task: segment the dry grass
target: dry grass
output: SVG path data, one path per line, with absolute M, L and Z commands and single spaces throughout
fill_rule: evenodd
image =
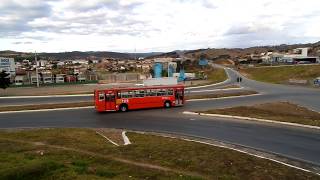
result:
M 311 80 L 315 78 L 320 76 L 320 65 L 299 65 L 297 66 L 293 66 L 273 67 L 269 67 L 249 68 L 241 69 L 240 72 L 249 77 L 256 80 L 261 81 L 272 83 L 287 84 L 289 83 L 289 79 L 307 80 Z
M 141 134 L 130 132 L 127 134 L 133 144 L 126 146 L 115 146 L 109 143 L 103 138 L 95 133 L 95 129 L 38 129 L 32 130 L 0 131 L 0 179 L 103 179 L 107 178 L 120 179 L 237 179 L 317 179 L 318 176 L 279 164 L 271 161 L 250 156 L 233 150 L 170 138 L 160 137 L 155 135 Z M 113 133 L 105 131 L 107 134 Z
M 260 104 L 252 106 L 243 106 L 221 109 L 216 109 L 205 111 L 205 113 L 220 114 L 240 116 L 266 119 L 287 122 L 303 124 L 307 125 L 320 126 L 320 113 L 310 110 L 304 107 L 299 106 L 286 102 L 276 102 L 274 103 L 270 103 Z
M 235 65 L 234 61 L 233 61 L 229 59 L 217 59 L 219 60 L 215 60 L 214 63 L 217 64 L 218 64 L 231 67 Z
M 257 94 L 258 92 L 250 90 L 243 90 L 245 91 L 235 92 L 229 92 L 213 94 L 194 95 L 190 95 L 186 96 L 187 101 L 189 99 L 198 99 L 213 98 L 230 97 L 235 96 L 239 96 L 248 95 Z
M 6 106 L 0 107 L 0 112 L 7 111 L 15 111 L 30 110 L 47 109 L 65 108 L 76 107 L 81 107 L 92 106 L 94 105 L 93 102 L 78 102 L 74 103 L 66 103 L 52 104 L 48 104 L 30 105 L 26 105 L 10 106 Z

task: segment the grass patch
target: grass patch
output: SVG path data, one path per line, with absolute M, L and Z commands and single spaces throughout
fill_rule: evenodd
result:
M 194 142 L 190 142 L 181 140 L 131 132 L 127 134 L 133 144 L 126 146 L 114 146 L 95 133 L 94 129 L 39 129 L 35 130 L 22 130 L 0 131 L 0 179 L 35 179 L 102 179 L 106 178 L 121 179 L 237 179 L 314 179 L 318 178 L 317 176 L 267 160 L 261 159 L 231 150 L 207 145 Z M 166 168 L 168 170 L 153 168 L 150 166 L 158 166 Z M 42 156 L 39 151 L 44 152 Z M 140 163 L 139 165 L 133 163 Z
M 289 83 L 289 79 L 306 80 L 312 80 L 320 76 L 320 65 L 299 65 L 295 66 L 271 67 L 247 68 L 241 69 L 240 72 L 248 77 L 258 81 L 268 82 L 270 83 L 287 84 Z
M 10 106 L 6 106 L 0 107 L 0 112 L 7 111 L 14 111 L 31 110 L 48 109 L 64 108 L 75 107 L 81 107 L 92 106 L 95 104 L 92 102 L 78 102 L 74 103 L 66 103 L 52 104 L 48 104 L 30 105 L 26 105 Z
M 249 90 L 243 90 L 245 91 L 235 92 L 225 92 L 221 93 L 213 94 L 190 95 L 186 96 L 186 98 L 187 100 L 192 99 L 197 99 L 214 98 L 228 97 L 237 96 L 241 96 L 246 95 L 259 94 L 255 91 Z
M 228 78 L 226 73 L 224 69 L 220 68 L 210 68 L 208 69 L 203 69 L 205 70 L 197 69 L 193 69 L 189 72 L 195 73 L 199 73 L 197 72 L 202 71 L 207 75 L 207 79 L 206 82 L 195 85 L 191 85 L 187 87 L 193 87 L 205 85 L 208 85 L 225 81 Z
M 210 83 L 216 83 L 221 82 L 227 80 L 227 78 L 228 78 L 226 73 L 224 69 L 218 68 L 213 69 L 212 71 L 208 71 L 206 72 L 208 76 L 208 80 L 212 82 Z
M 222 109 L 215 109 L 201 112 L 205 113 L 220 114 L 240 116 L 258 118 L 273 120 L 278 121 L 296 123 L 300 124 L 316 126 L 320 126 L 320 113 L 310 110 L 304 107 L 299 106 L 286 102 L 277 102 L 271 103 L 260 104 L 252 106 L 244 106 L 234 107 Z
M 206 71 L 207 77 L 208 75 L 208 79 L 210 82 L 210 84 L 215 83 L 222 82 L 226 80 L 227 80 L 227 76 L 225 70 L 221 68 L 214 68 L 214 69 L 210 71 Z

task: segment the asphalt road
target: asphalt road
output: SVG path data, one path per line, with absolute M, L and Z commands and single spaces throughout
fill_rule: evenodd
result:
M 188 102 L 184 107 L 168 109 L 159 109 L 132 111 L 125 113 L 106 113 L 98 114 L 92 109 L 67 110 L 30 113 L 20 113 L 0 114 L 0 128 L 35 127 L 96 127 L 119 128 L 147 131 L 167 132 L 208 138 L 241 145 L 274 153 L 280 154 L 284 156 L 312 163 L 316 165 L 320 166 L 320 131 L 307 129 L 261 123 L 230 119 L 212 118 L 201 117 L 197 116 L 183 115 L 182 112 L 186 110 L 203 110 L 213 108 L 227 107 L 241 105 L 246 105 L 265 102 L 278 101 L 290 101 L 307 106 L 320 112 L 320 91 L 316 89 L 304 88 L 292 86 L 274 85 L 254 81 L 244 78 L 241 86 L 261 92 L 261 95 L 242 97 Z M 222 85 L 197 88 L 192 90 L 212 90 L 222 86 L 234 83 L 239 74 L 231 69 L 226 69 L 230 78 L 227 82 L 222 83 Z M 49 101 L 62 101 L 67 100 L 64 98 L 54 98 Z M 79 101 L 82 97 L 72 97 Z M 89 98 L 93 98 L 88 96 L 83 98 Z
M 189 108 L 195 103 L 189 103 L 185 107 L 181 108 L 143 110 L 127 112 L 128 113 L 97 113 L 92 109 L 86 109 L 59 111 L 28 113 L 0 114 L 0 127 L 4 128 L 49 127 L 89 127 L 121 128 L 134 130 L 149 131 L 165 132 L 202 137 L 241 145 L 265 151 L 279 154 L 296 159 L 310 162 L 316 165 L 320 166 L 320 133 L 319 131 L 273 125 L 228 119 L 212 118 L 184 115 L 180 112 Z

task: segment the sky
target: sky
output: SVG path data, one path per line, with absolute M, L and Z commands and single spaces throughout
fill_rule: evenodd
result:
M 315 42 L 320 41 L 320 0 L 314 0 L 87 0 L 0 0 L 0 50 L 11 50 L 27 52 L 103 51 L 132 52 L 160 52 L 204 48 L 232 48 L 237 47 L 241 48 L 254 46 L 288 44 Z

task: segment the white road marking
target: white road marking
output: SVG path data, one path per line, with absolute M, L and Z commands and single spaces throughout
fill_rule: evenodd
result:
M 131 143 L 129 139 L 126 135 L 126 131 L 124 131 L 123 130 L 122 135 L 124 141 L 124 145 L 127 145 L 131 144 Z
M 105 136 L 101 133 L 97 131 L 95 132 L 98 134 L 109 141 L 111 143 L 116 146 L 120 146 L 119 145 L 107 137 Z
M 206 116 L 215 117 L 228 118 L 237 119 L 246 120 L 262 122 L 268 123 L 279 124 L 293 126 L 307 128 L 316 129 L 320 130 L 320 127 L 316 126 L 309 125 L 305 125 L 296 123 L 286 122 L 270 120 L 266 119 L 254 118 L 249 117 L 235 116 L 230 115 L 216 114 L 198 113 L 194 112 L 184 111 L 183 114 L 194 115 Z

